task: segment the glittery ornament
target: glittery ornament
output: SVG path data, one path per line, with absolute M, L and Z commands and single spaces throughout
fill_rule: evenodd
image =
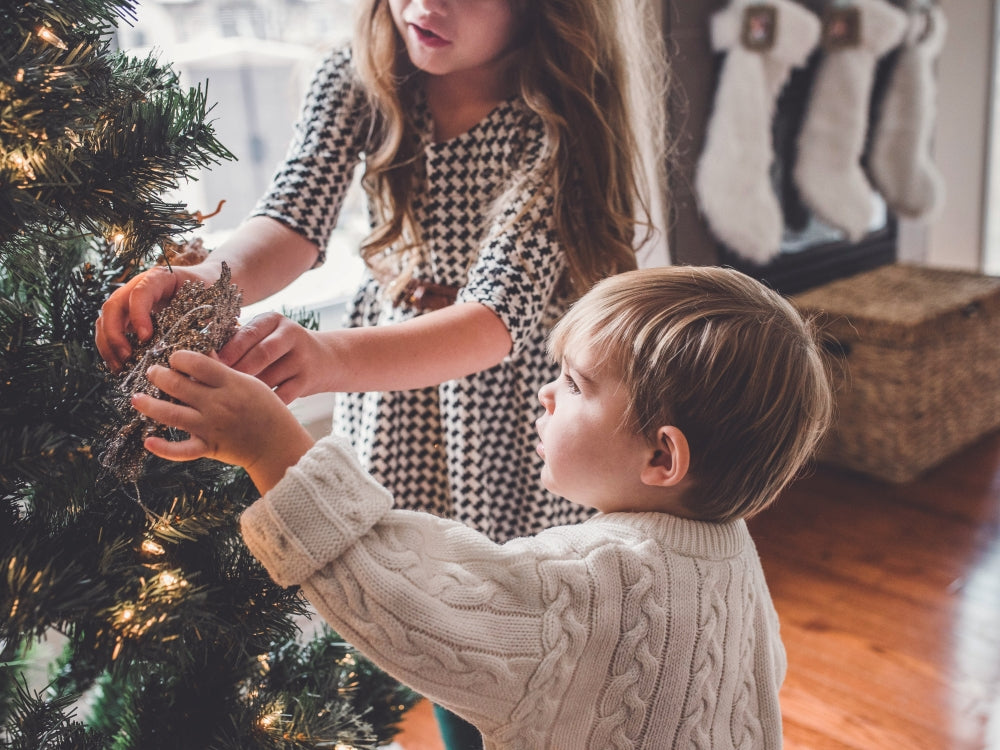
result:
M 175 351 L 184 349 L 204 353 L 217 351 L 225 345 L 235 332 L 241 307 L 241 295 L 237 286 L 231 283 L 231 270 L 223 261 L 220 279 L 208 287 L 203 282 L 185 281 L 166 308 L 152 316 L 154 334 L 145 342 L 133 341 L 133 354 L 116 377 L 117 395 L 114 401 L 120 415 L 120 423 L 111 426 L 107 434 L 107 448 L 101 459 L 102 465 L 123 482 L 133 482 L 141 475 L 146 456 L 143 440 L 152 435 L 169 436 L 170 429 L 136 412 L 130 403 L 134 394 L 143 393 L 159 398 L 163 394 L 145 378 L 148 368 L 156 363 L 169 368 L 169 357 Z
M 200 263 L 206 259 L 209 253 L 208 249 L 204 247 L 203 241 L 198 237 L 189 242 L 177 243 L 166 241 L 162 243 L 163 256 L 157 261 L 157 265 L 178 266 L 191 266 Z

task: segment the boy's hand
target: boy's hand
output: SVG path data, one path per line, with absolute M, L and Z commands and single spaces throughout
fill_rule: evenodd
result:
M 153 454 L 169 460 L 182 461 L 205 457 L 244 467 L 260 491 L 264 493 L 279 481 L 289 467 L 295 464 L 313 444 L 311 436 L 267 385 L 256 378 L 231 369 L 221 362 L 196 352 L 178 351 L 170 357 L 170 368 L 153 365 L 147 372 L 148 380 L 163 392 L 182 403 L 175 403 L 140 394 L 133 396 L 133 407 L 147 417 L 190 434 L 188 439 L 175 442 L 154 436 L 146 439 L 145 447 Z

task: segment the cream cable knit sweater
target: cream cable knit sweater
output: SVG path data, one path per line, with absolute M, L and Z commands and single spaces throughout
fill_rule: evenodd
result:
M 434 701 L 469 719 L 483 732 L 486 750 L 552 750 L 780 748 L 782 742 L 778 692 L 786 666 L 778 625 L 754 545 L 743 522 L 715 525 L 656 513 L 601 514 L 581 525 L 555 528 L 499 546 L 460 523 L 417 512 L 393 509 L 392 497 L 360 468 L 349 445 L 332 436 L 317 443 L 278 485 L 243 513 L 242 528 L 247 544 L 281 586 L 298 584 L 319 612 L 344 637 L 392 675 Z

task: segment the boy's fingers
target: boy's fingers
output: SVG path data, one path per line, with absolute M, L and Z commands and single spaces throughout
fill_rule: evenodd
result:
M 203 354 L 187 350 L 179 350 L 170 356 L 170 367 L 175 371 L 182 373 L 195 379 L 202 384 L 212 387 L 219 387 L 223 385 L 226 377 L 230 369 L 220 361 Z
M 138 393 L 132 396 L 132 405 L 138 412 L 161 424 L 190 432 L 194 426 L 198 417 L 198 412 L 187 406 L 158 399 L 143 393 Z
M 190 351 L 181 350 L 171 355 L 169 367 L 154 365 L 149 368 L 146 373 L 148 381 L 168 395 L 185 403 L 196 406 L 207 397 L 206 389 L 215 389 L 225 386 L 227 377 L 232 373 L 225 365 L 202 354 Z
M 207 445 L 199 438 L 194 436 L 182 441 L 170 441 L 158 436 L 152 436 L 145 439 L 144 446 L 149 452 L 161 458 L 174 461 L 187 461 L 201 458 L 207 455 Z
M 204 389 L 205 385 L 194 380 L 189 376 L 178 370 L 158 365 L 153 365 L 147 371 L 147 378 L 151 384 L 167 395 L 184 403 L 196 407 L 200 389 Z

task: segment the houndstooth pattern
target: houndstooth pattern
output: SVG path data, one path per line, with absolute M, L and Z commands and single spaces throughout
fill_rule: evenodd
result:
M 425 252 L 413 275 L 418 279 L 460 288 L 458 302 L 477 301 L 493 309 L 506 324 L 513 340 L 513 351 L 504 362 L 486 371 L 432 388 L 401 392 L 339 395 L 334 430 L 351 440 L 364 466 L 393 493 L 398 507 L 422 509 L 461 520 L 498 541 L 534 533 L 545 527 L 582 520 L 589 512 L 547 492 L 540 485 L 541 460 L 535 452 L 534 420 L 540 409 L 536 392 L 557 373 L 544 348 L 548 330 L 565 308 L 556 288 L 565 262 L 554 230 L 552 194 L 533 182 L 531 169 L 545 146 L 542 124 L 517 100 L 505 101 L 469 131 L 445 142 L 433 143 L 431 117 L 420 95 L 415 114 L 422 140 L 424 164 L 412 201 Z M 281 220 L 325 248 L 353 173 L 362 158 L 367 118 L 363 96 L 354 82 L 349 52 L 340 49 L 325 60 L 311 85 L 289 154 L 255 212 Z M 415 316 L 419 311 L 385 302 L 382 286 L 367 273 L 348 311 L 347 326 L 389 325 Z M 489 227 L 483 222 L 502 197 L 502 210 Z

